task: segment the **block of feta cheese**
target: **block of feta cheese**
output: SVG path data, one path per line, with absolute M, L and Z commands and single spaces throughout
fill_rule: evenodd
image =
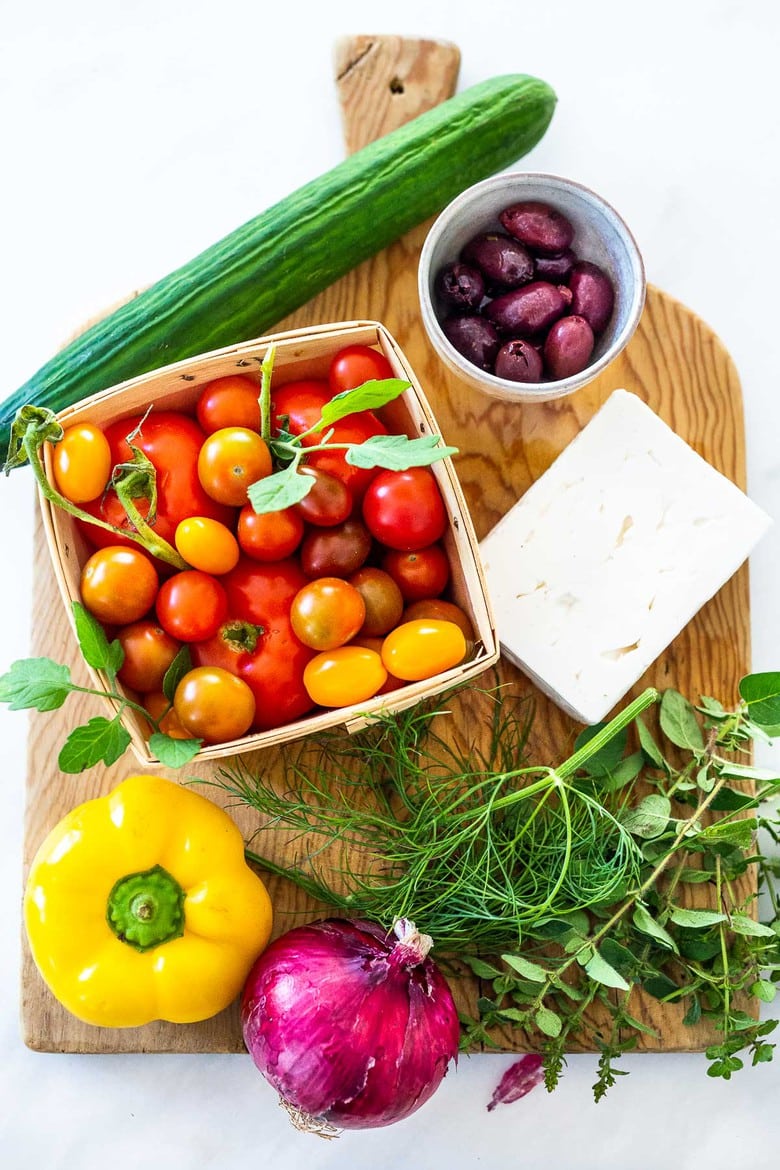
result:
M 701 457 L 634 394 L 617 389 L 585 427 L 481 542 L 480 550 L 503 653 L 562 708 L 583 724 L 599 723 L 705 603 L 734 574 L 772 521 L 737 487 Z

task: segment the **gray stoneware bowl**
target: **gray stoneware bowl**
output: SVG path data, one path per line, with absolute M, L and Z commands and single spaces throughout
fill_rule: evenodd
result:
M 614 208 L 595 192 L 574 181 L 547 173 L 517 173 L 500 174 L 470 187 L 446 207 L 433 224 L 422 249 L 418 273 L 418 289 L 423 321 L 430 341 L 446 366 L 472 387 L 494 397 L 515 402 L 542 402 L 569 395 L 598 376 L 627 345 L 640 319 L 646 292 L 644 265 L 634 237 Z M 547 202 L 568 217 L 575 230 L 572 247 L 579 259 L 597 264 L 609 274 L 616 294 L 612 317 L 597 341 L 589 365 L 578 373 L 559 380 L 530 383 L 511 381 L 484 371 L 463 357 L 448 340 L 440 326 L 434 289 L 436 274 L 448 263 L 457 260 L 462 246 L 476 234 L 490 230 L 502 230 L 497 214 L 510 204 L 526 200 Z

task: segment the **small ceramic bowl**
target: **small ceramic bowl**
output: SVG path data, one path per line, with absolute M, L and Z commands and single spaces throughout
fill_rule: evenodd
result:
M 447 206 L 434 223 L 422 248 L 418 274 L 418 288 L 423 321 L 431 343 L 446 366 L 471 386 L 494 397 L 517 402 L 542 402 L 568 395 L 594 379 L 624 349 L 638 324 L 645 300 L 646 285 L 643 261 L 632 233 L 612 206 L 590 189 L 572 180 L 544 173 L 510 173 L 498 175 L 470 187 Z M 564 215 L 575 229 L 571 247 L 579 259 L 600 266 L 610 278 L 615 292 L 614 310 L 608 323 L 597 339 L 589 364 L 578 373 L 561 379 L 536 382 L 515 382 L 484 371 L 464 357 L 448 340 L 439 323 L 446 311 L 438 301 L 433 284 L 440 269 L 457 260 L 464 245 L 477 234 L 486 231 L 504 231 L 497 216 L 505 208 L 520 201 L 537 201 L 549 204 Z

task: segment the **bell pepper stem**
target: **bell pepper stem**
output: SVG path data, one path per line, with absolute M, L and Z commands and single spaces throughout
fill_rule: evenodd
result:
M 107 906 L 107 922 L 118 938 L 140 952 L 148 951 L 182 935 L 184 931 L 184 891 L 175 878 L 161 866 L 157 865 L 148 870 L 124 876 L 116 882 L 109 895 Z

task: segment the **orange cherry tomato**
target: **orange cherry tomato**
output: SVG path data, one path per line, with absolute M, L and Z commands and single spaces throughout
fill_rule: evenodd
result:
M 173 707 L 164 693 L 160 690 L 148 693 L 143 697 L 142 704 L 151 717 L 157 721 L 160 731 L 174 739 L 187 739 L 192 738 L 191 734 L 183 727 Z
M 385 682 L 387 674 L 380 656 L 376 651 L 355 645 L 348 645 L 318 654 L 307 665 L 304 671 L 304 684 L 313 702 L 320 706 L 339 708 L 363 702 L 377 694 Z
M 238 562 L 240 551 L 238 542 L 230 529 L 218 521 L 207 517 L 194 516 L 183 520 L 177 526 L 174 539 L 177 550 L 185 560 L 194 568 L 213 575 L 221 575 L 233 569 Z
M 251 688 L 237 676 L 222 668 L 202 666 L 194 668 L 182 677 L 176 689 L 174 700 L 174 710 L 182 726 L 195 738 L 201 738 L 208 744 L 221 743 L 242 737 L 251 726 L 255 713 L 255 700 Z
M 303 519 L 295 507 L 264 513 L 256 513 L 250 504 L 246 504 L 240 512 L 237 531 L 238 543 L 243 551 L 254 560 L 266 563 L 284 559 L 289 556 L 296 550 L 302 539 L 305 527 Z
M 356 635 L 364 623 L 366 611 L 364 600 L 359 591 L 342 578 L 323 577 L 312 581 L 299 590 L 292 602 L 290 619 L 294 633 L 304 645 L 319 651 L 331 650 L 343 645 Z
M 219 503 L 237 506 L 242 506 L 248 502 L 248 488 L 255 482 L 269 475 L 272 470 L 271 456 L 267 445 L 258 433 L 243 427 L 227 427 L 219 430 L 208 436 L 201 447 L 198 459 L 198 475 L 201 485 L 208 496 Z
M 413 602 L 405 607 L 402 617 L 403 622 L 419 619 L 429 618 L 437 620 L 449 621 L 459 626 L 468 642 L 473 642 L 475 638 L 474 627 L 468 615 L 462 608 L 451 602 L 440 598 L 429 598 Z
M 74 503 L 86 503 L 97 499 L 103 492 L 111 475 L 112 465 L 110 445 L 102 431 L 91 424 L 81 422 L 65 429 L 62 439 L 53 447 L 52 462 L 55 483 L 62 496 Z
M 124 653 L 124 662 L 117 675 L 122 684 L 140 692 L 151 692 L 161 689 L 164 677 L 180 648 L 180 643 L 163 630 L 155 621 L 142 620 L 124 627 L 116 634 Z
M 208 435 L 227 427 L 241 427 L 260 432 L 261 416 L 259 402 L 259 386 L 247 376 L 237 375 L 228 375 L 209 382 L 203 387 L 196 404 L 196 414 L 198 422 L 204 432 Z
M 401 624 L 388 634 L 382 645 L 382 661 L 386 669 L 397 677 L 410 681 L 425 679 L 453 667 L 464 659 L 467 649 L 466 640 L 461 629 L 452 622 L 429 619 L 418 619 Z
M 140 619 L 150 610 L 158 593 L 159 581 L 157 572 L 150 558 L 139 549 L 120 546 L 109 546 L 98 550 L 90 556 L 82 569 L 80 587 L 82 603 L 99 620 L 108 624 L 125 625 Z

